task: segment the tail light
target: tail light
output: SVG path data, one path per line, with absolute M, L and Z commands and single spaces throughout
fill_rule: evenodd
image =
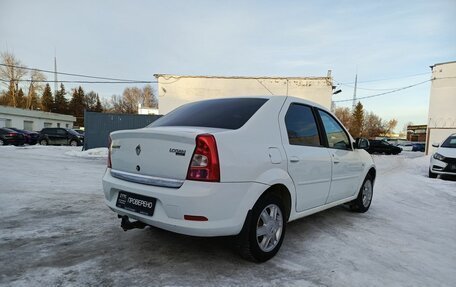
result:
M 190 180 L 217 182 L 221 181 L 220 180 L 220 170 L 218 154 L 217 148 L 216 141 L 214 136 L 209 134 L 204 134 L 196 136 L 196 145 L 190 164 L 187 175 L 187 179 Z
M 16 134 L 17 133 L 8 133 L 7 136 L 14 137 Z
M 112 168 L 111 155 L 111 145 L 112 141 L 110 135 L 108 138 L 108 153 L 107 166 L 108 168 Z

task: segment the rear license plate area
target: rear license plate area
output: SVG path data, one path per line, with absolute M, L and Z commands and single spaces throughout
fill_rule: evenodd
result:
M 117 199 L 116 206 L 123 209 L 137 213 L 149 216 L 153 216 L 156 202 L 156 198 L 149 197 L 141 195 L 123 191 L 119 191 Z

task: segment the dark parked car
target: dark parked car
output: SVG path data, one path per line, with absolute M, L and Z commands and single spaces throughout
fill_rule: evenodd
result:
M 80 134 L 84 136 L 84 132 L 86 132 L 82 129 L 72 129 L 75 131 Z
M 24 135 L 26 144 L 33 145 L 37 144 L 39 136 L 39 133 L 31 131 L 23 130 L 15 128 L 8 128 L 15 131 L 17 131 L 16 132 Z
M 78 146 L 82 145 L 84 140 L 84 136 L 79 134 L 71 129 L 63 128 L 45 128 L 41 130 L 40 135 L 38 141 L 40 145 L 65 145 Z
M 401 148 L 393 145 L 385 141 L 381 140 L 369 140 L 370 145 L 367 151 L 372 154 L 372 153 L 376 153 L 395 154 L 399 154 L 402 150 Z
M 13 130 L 6 128 L 0 128 L 0 145 L 6 145 L 10 144 L 15 145 L 24 145 L 25 141 L 25 139 L 24 135 L 17 132 Z

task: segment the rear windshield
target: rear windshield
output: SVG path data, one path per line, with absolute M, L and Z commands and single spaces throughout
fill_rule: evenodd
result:
M 456 134 L 455 136 L 451 136 L 445 140 L 445 141 L 442 145 L 442 147 L 451 148 L 456 148 Z
M 192 103 L 183 106 L 171 112 L 152 123 L 149 127 L 170 126 L 188 126 L 205 127 L 229 129 L 237 129 L 243 126 L 268 99 L 254 98 L 233 98 L 231 99 L 220 99 L 210 100 Z

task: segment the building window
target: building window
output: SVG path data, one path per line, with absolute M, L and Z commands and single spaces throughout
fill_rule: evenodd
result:
M 24 120 L 24 130 L 34 131 L 33 130 L 33 123 L 35 122 L 31 121 Z
M 60 123 L 57 123 L 57 127 L 60 127 Z
M 12 120 L 10 119 L 6 119 L 5 122 L 5 127 L 7 128 L 12 127 Z
M 44 128 L 52 127 L 52 123 L 45 122 L 44 124 Z
M 69 124 L 67 122 L 66 127 L 67 128 L 69 128 Z

